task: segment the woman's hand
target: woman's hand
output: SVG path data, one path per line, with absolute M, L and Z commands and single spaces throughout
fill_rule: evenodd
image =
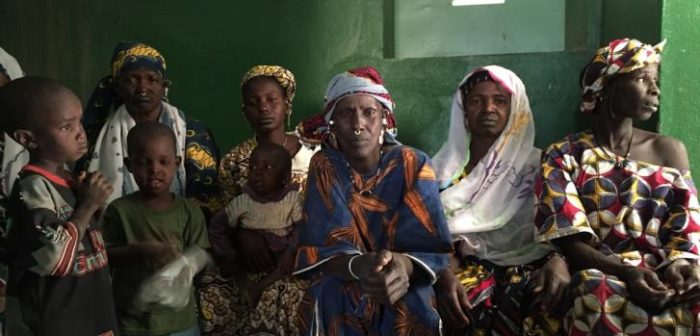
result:
M 549 259 L 535 275 L 534 281 L 535 287 L 533 291 L 540 303 L 540 309 L 553 314 L 560 305 L 571 280 L 566 260 L 557 254 L 555 254 Z
M 245 269 L 252 273 L 271 272 L 275 270 L 275 264 L 274 257 L 267 248 L 267 244 L 264 238 L 256 232 L 252 230 L 243 229 L 239 229 L 234 232 L 235 247 L 240 251 L 239 255 L 242 259 Z
M 353 261 L 352 268 L 354 272 L 360 279 L 360 284 L 364 292 L 372 298 L 378 301 L 392 305 L 407 293 L 410 283 L 410 279 L 413 269 L 412 263 L 408 257 L 398 253 L 393 253 L 387 250 L 383 250 L 377 253 L 369 253 L 362 256 Z
M 700 298 L 700 267 L 696 264 L 691 264 L 688 260 L 682 259 L 676 259 L 666 269 L 664 273 L 665 282 L 667 283 L 669 287 L 675 291 L 676 295 L 674 298 L 677 302 L 697 302 Z
M 470 322 L 468 317 L 468 313 L 472 308 L 466 292 L 452 271 L 448 269 L 441 274 L 434 286 L 437 300 L 438 312 L 444 318 L 449 329 L 459 329 L 467 326 Z
M 665 286 L 654 271 L 647 269 L 630 266 L 618 277 L 626 283 L 629 294 L 629 299 L 644 308 L 648 308 L 658 310 L 663 308 L 672 298 L 674 291 Z

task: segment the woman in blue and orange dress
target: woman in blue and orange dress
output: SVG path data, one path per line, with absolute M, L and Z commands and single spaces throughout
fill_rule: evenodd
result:
M 570 335 L 610 335 L 614 334 L 643 335 L 699 334 L 698 321 L 700 290 L 700 267 L 698 263 L 698 237 L 700 233 L 697 193 L 689 174 L 688 158 L 684 145 L 678 140 L 632 127 L 633 121 L 649 119 L 659 106 L 658 70 L 663 43 L 653 46 L 631 39 L 620 39 L 600 49 L 582 73 L 583 102 L 580 109 L 594 118 L 592 130 L 569 135 L 546 150 L 543 157 L 541 175 L 536 186 L 538 201 L 536 220 L 538 240 L 559 246 L 570 262 L 579 272 L 572 277 L 573 306 L 569 311 L 566 324 Z

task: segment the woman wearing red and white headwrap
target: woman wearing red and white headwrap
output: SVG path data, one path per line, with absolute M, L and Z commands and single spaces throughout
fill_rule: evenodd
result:
M 303 136 L 323 142 L 323 149 L 312 157 L 307 183 L 307 197 L 304 207 L 306 221 L 300 230 L 296 274 L 311 278 L 311 284 L 299 309 L 301 332 L 307 335 L 438 335 L 441 331 L 440 319 L 434 307 L 435 298 L 432 286 L 438 275 L 446 269 L 451 247 L 434 172 L 426 154 L 397 142 L 393 112 L 394 104 L 378 72 L 372 67 L 349 70 L 335 76 L 327 87 L 324 113 L 301 126 Z

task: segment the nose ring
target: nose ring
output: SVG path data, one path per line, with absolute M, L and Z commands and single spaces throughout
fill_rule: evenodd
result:
M 354 132 L 355 135 L 358 136 L 361 134 L 361 129 L 355 129 Z

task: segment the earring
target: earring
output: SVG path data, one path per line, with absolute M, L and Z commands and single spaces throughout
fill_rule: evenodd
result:
M 286 114 L 287 122 L 287 129 L 290 129 L 291 121 L 292 107 L 292 103 L 289 101 L 286 102 L 288 109 Z
M 382 120 L 383 127 L 384 125 L 385 127 L 388 126 L 388 122 L 386 117 L 383 117 Z
M 332 148 L 338 149 L 339 148 L 336 136 L 335 135 L 332 131 L 329 136 L 329 142 Z
M 331 120 L 328 122 L 329 126 L 333 126 L 334 125 L 334 121 L 332 120 Z
M 379 145 L 382 146 L 384 143 L 384 136 L 385 132 L 383 128 L 380 133 L 379 141 Z

